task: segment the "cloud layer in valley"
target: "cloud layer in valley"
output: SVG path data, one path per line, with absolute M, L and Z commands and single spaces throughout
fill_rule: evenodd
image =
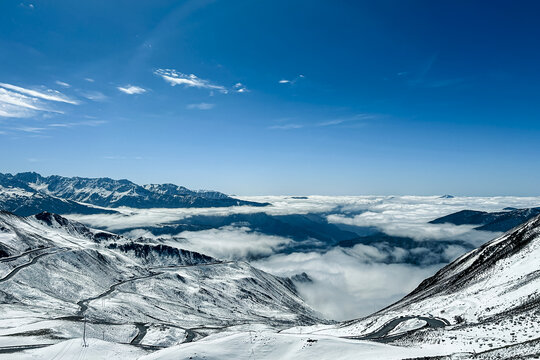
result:
M 455 238 L 455 236 L 469 237 L 471 242 L 484 239 L 487 235 L 471 230 L 471 226 L 459 226 L 444 224 L 437 225 L 427 224 L 430 220 L 462 210 L 468 209 L 486 211 L 499 211 L 506 207 L 524 208 L 539 206 L 540 197 L 458 197 L 447 199 L 434 196 L 328 196 L 293 197 L 289 196 L 252 196 L 238 198 L 245 200 L 270 203 L 270 206 L 262 207 L 240 206 L 220 208 L 190 208 L 168 209 L 159 208 L 147 209 L 118 208 L 119 214 L 69 215 L 74 219 L 95 227 L 101 227 L 113 231 L 132 228 L 167 224 L 193 216 L 225 216 L 235 214 L 248 214 L 264 212 L 269 215 L 307 214 L 311 213 L 322 214 L 332 223 L 347 225 L 376 227 L 389 234 L 399 236 L 409 236 L 418 240 Z
M 277 275 L 290 276 L 304 272 L 311 278 L 312 282 L 295 283 L 303 298 L 314 308 L 329 318 L 337 320 L 347 320 L 369 314 L 382 308 L 399 299 L 414 288 L 425 278 L 433 274 L 441 265 L 436 265 L 428 267 L 421 267 L 405 264 L 387 264 L 378 262 L 378 258 L 384 257 L 384 254 L 378 252 L 375 248 L 358 245 L 351 249 L 335 248 L 323 254 L 313 252 L 307 253 L 280 254 L 252 263 L 257 267 Z
M 245 206 L 224 208 L 142 209 L 120 208 L 118 214 L 73 215 L 69 217 L 94 227 L 101 227 L 113 231 L 129 229 L 128 236 L 157 238 L 147 230 L 137 230 L 133 229 L 171 224 L 193 216 L 226 216 L 236 214 L 250 214 L 263 212 L 269 215 L 318 214 L 331 223 L 350 230 L 369 228 L 394 236 L 409 237 L 419 243 L 411 248 L 358 244 L 349 248 L 336 246 L 318 251 L 282 251 L 295 242 L 289 238 L 261 233 L 242 224 L 236 224 L 198 231 L 187 231 L 171 234 L 160 235 L 163 241 L 173 246 L 201 252 L 221 259 L 252 260 L 254 265 L 276 275 L 291 276 L 305 272 L 313 281 L 297 283 L 299 290 L 308 303 L 329 318 L 341 320 L 362 316 L 377 310 L 399 299 L 442 266 L 467 250 L 458 244 L 442 244 L 438 255 L 424 245 L 427 240 L 438 242 L 457 240 L 476 246 L 495 237 L 498 233 L 474 230 L 471 225 L 427 224 L 430 220 L 465 209 L 489 211 L 499 211 L 506 207 L 520 208 L 538 206 L 540 198 L 501 197 L 481 198 L 458 197 L 454 198 L 407 196 L 362 196 L 340 197 L 313 196 L 307 197 L 263 196 L 241 198 L 247 200 L 272 203 L 266 207 Z M 425 262 L 409 263 L 410 257 L 431 259 Z
M 252 258 L 265 257 L 272 255 L 292 240 L 278 236 L 267 235 L 256 232 L 247 227 L 225 226 L 220 228 L 197 231 L 185 231 L 175 235 L 170 235 L 160 236 L 160 241 L 172 246 L 201 253 L 224 260 L 243 260 Z M 144 230 L 132 230 L 124 235 L 137 238 L 141 237 L 156 238 L 151 232 Z

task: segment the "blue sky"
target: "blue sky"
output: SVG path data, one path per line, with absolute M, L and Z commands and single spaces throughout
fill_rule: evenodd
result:
M 140 183 L 172 182 L 194 188 L 211 188 L 234 194 L 393 194 L 538 195 L 540 141 L 540 71 L 540 27 L 537 20 L 540 4 L 534 1 L 402 1 L 229 1 L 1 1 L 0 6 L 0 155 L 2 172 L 34 171 L 71 176 L 127 178 Z

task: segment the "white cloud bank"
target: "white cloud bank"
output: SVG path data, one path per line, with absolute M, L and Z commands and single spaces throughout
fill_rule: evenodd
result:
M 225 226 L 224 227 L 199 231 L 185 231 L 171 237 L 166 243 L 173 246 L 202 253 L 217 258 L 227 260 L 243 260 L 253 258 L 269 256 L 278 251 L 292 241 L 290 239 L 278 236 L 267 235 L 252 231 L 247 227 Z M 137 233 L 132 232 L 131 235 L 136 235 Z
M 522 208 L 540 206 L 540 197 L 457 197 L 449 199 L 443 199 L 437 196 L 314 196 L 295 198 L 288 196 L 238 196 L 239 199 L 258 202 L 267 202 L 272 205 L 265 207 L 239 206 L 220 208 L 186 208 L 170 209 L 160 208 L 146 209 L 118 208 L 119 214 L 69 215 L 69 217 L 95 227 L 104 227 L 112 231 L 171 223 L 192 216 L 200 215 L 213 216 L 225 216 L 235 214 L 247 214 L 263 212 L 272 215 L 283 215 L 317 213 L 327 216 L 328 221 L 337 224 L 361 226 L 374 226 L 392 235 L 409 236 L 419 240 L 453 238 L 457 235 L 463 235 L 471 231 L 471 226 L 465 225 L 459 226 L 444 224 L 427 224 L 430 220 L 466 209 L 486 211 L 499 211 L 506 207 Z M 494 235 L 488 232 L 488 236 Z
M 386 264 L 377 262 L 378 257 L 383 256 L 376 248 L 363 245 L 358 245 L 351 249 L 335 248 L 324 254 L 316 253 L 295 253 L 287 255 L 279 254 L 252 263 L 253 265 L 271 273 L 282 276 L 292 276 L 305 271 L 313 281 L 312 283 L 296 283 L 300 293 L 307 303 L 327 317 L 336 320 L 346 320 L 360 317 L 374 312 L 398 300 L 412 290 L 424 279 L 435 273 L 441 265 L 426 267 L 420 267 L 404 264 Z

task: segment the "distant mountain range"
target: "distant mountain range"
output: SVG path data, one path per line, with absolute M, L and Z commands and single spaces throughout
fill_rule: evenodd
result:
M 101 208 L 116 208 L 122 206 L 136 208 L 177 208 L 200 207 L 224 207 L 245 205 L 256 206 L 264 206 L 269 204 L 238 200 L 216 191 L 195 191 L 172 184 L 160 184 L 138 185 L 128 180 L 115 180 L 108 178 L 96 178 L 64 177 L 55 175 L 46 177 L 34 172 L 14 174 L 0 174 L 0 209 L 6 210 L 22 216 L 26 216 L 43 211 L 48 211 L 61 214 L 74 213 L 87 214 L 109 212 L 113 211 Z
M 467 224 L 474 225 L 480 225 L 474 229 L 479 230 L 499 232 L 505 232 L 540 214 L 540 207 L 536 207 L 534 208 L 517 209 L 515 208 L 506 208 L 499 212 L 489 212 L 469 210 L 464 210 L 429 221 L 433 224 L 437 224 L 450 223 L 456 225 L 463 225 Z

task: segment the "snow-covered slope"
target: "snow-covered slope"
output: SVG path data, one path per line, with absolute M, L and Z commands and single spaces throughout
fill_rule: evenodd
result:
M 396 303 L 366 318 L 347 322 L 318 331 L 318 333 L 362 339 L 368 338 L 396 344 L 418 344 L 440 346 L 444 344 L 454 351 L 479 352 L 511 345 L 516 349 L 521 342 L 523 346 L 530 346 L 530 341 L 540 338 L 540 252 L 540 217 L 536 217 L 503 235 L 462 256 L 423 282 L 410 294 Z M 426 320 L 428 324 L 421 330 L 411 332 L 405 336 L 392 338 L 392 330 L 404 322 L 412 319 Z
M 171 184 L 155 184 L 140 186 L 128 180 L 115 180 L 108 178 L 98 178 L 64 177 L 56 175 L 45 177 L 33 172 L 15 174 L 0 174 L 0 184 L 4 189 L 15 188 L 33 194 L 61 199 L 68 201 L 89 204 L 102 207 L 117 207 L 124 206 L 136 208 L 174 208 L 197 207 L 222 207 L 242 205 L 262 206 L 267 204 L 257 203 L 235 199 L 221 193 L 213 191 L 193 191 L 183 187 Z M 23 214 L 12 203 L 1 204 L 3 210 L 16 210 Z M 41 206 L 41 210 L 53 211 L 48 204 L 44 202 Z M 63 213 L 76 212 L 76 209 L 65 211 L 59 208 Z M 82 208 L 80 213 L 90 213 Z
M 321 321 L 316 313 L 299 298 L 291 281 L 270 275 L 243 262 L 225 262 L 200 254 L 154 243 L 144 243 L 144 239 L 133 240 L 109 233 L 91 229 L 55 214 L 43 213 L 28 217 L 21 217 L 5 212 L 0 212 L 0 282 L 0 347 L 52 344 L 64 340 L 80 337 L 86 320 L 86 335 L 114 342 L 150 346 L 167 346 L 197 339 L 229 326 L 256 322 L 279 328 L 289 327 L 296 324 L 312 324 Z
M 446 318 L 451 322 L 457 321 L 454 317 L 460 317 L 468 323 L 511 311 L 518 311 L 538 302 L 540 298 L 540 217 L 536 217 L 504 235 L 485 244 L 479 248 L 462 256 L 419 285 L 414 291 L 399 302 L 387 308 L 383 312 L 418 309 L 428 310 L 432 314 Z M 466 304 L 466 310 L 461 304 Z

